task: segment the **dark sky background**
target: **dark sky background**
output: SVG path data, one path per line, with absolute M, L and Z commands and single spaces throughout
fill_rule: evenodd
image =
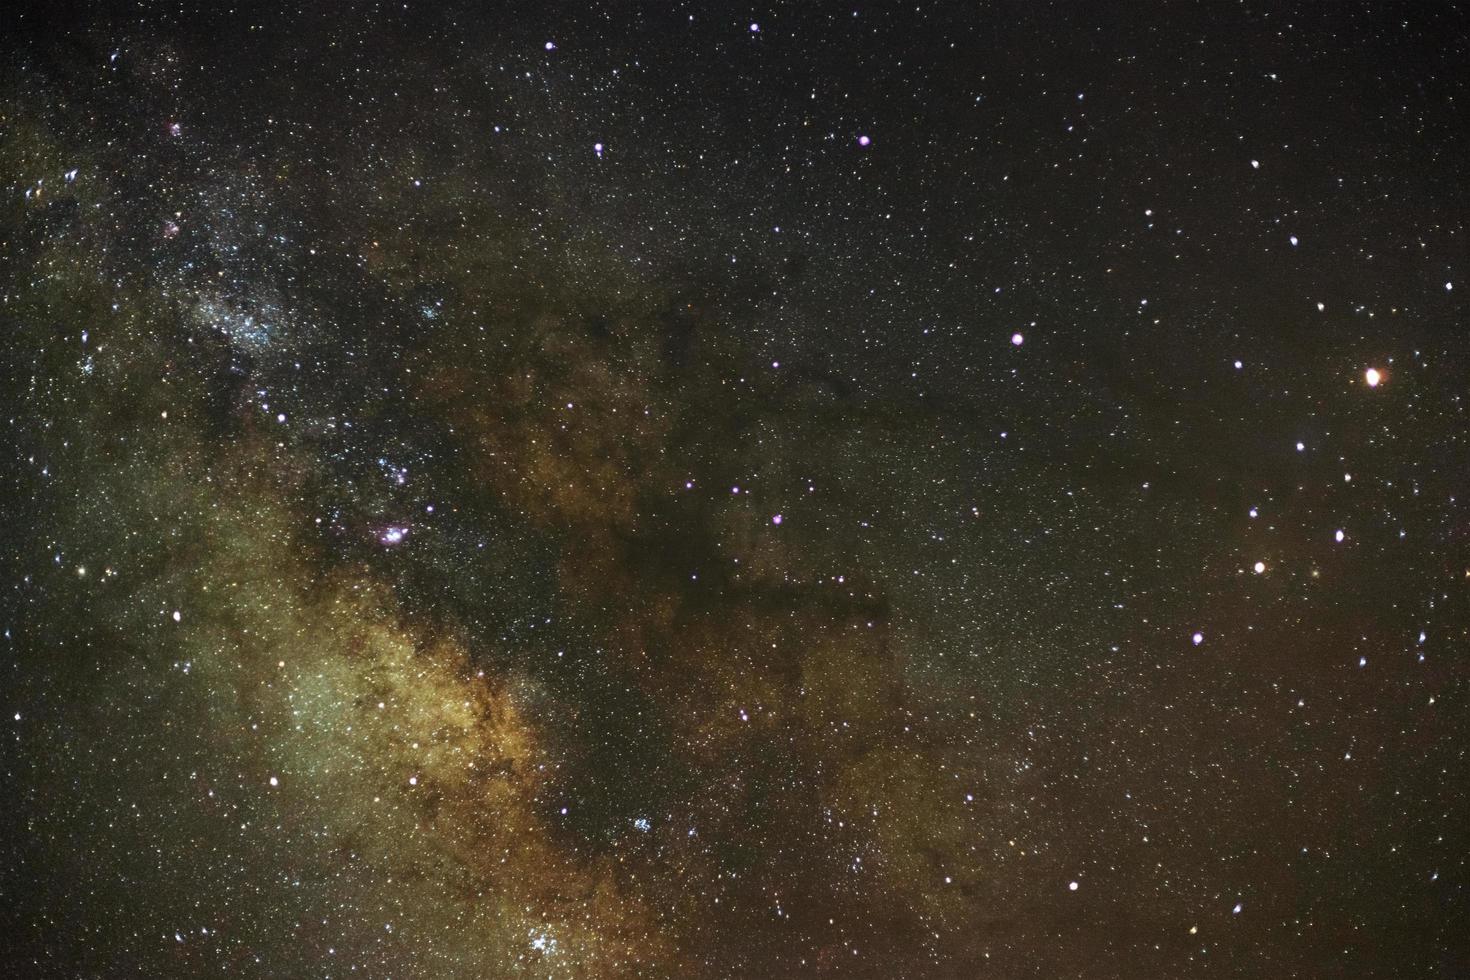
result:
M 294 4 L 20 4 L 0 13 L 0 723 L 0 972 L 17 977 L 1157 977 L 1460 977 L 1470 974 L 1470 306 L 1470 11 L 1453 3 L 576 4 L 318 0 Z

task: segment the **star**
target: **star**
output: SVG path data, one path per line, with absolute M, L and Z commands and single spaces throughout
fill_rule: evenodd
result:
M 982 5 L 617 12 L 570 0 L 518 24 L 492 3 L 344 18 L 334 4 L 296 4 L 273 23 L 204 3 L 183 20 L 149 4 L 82 4 L 0 35 L 8 198 L 0 213 L 6 596 L 0 615 L 6 754 L 7 958 L 49 975 L 258 973 L 279 976 L 894 977 L 1240 975 L 1434 976 L 1464 959 L 1454 818 L 1470 806 L 1459 772 L 1470 745 L 1454 696 L 1470 684 L 1461 642 L 1470 586 L 1464 421 L 1470 352 L 1457 333 L 1470 220 L 1451 189 L 1470 185 L 1463 138 L 1465 22 L 1388 4 L 1355 5 L 1349 31 L 1310 4 L 1271 18 L 1230 3 L 1138 24 L 1059 6 L 997 26 Z M 1279 897 L 1281 913 L 1243 916 L 1245 894 Z M 1343 848 L 1377 828 L 1368 860 Z

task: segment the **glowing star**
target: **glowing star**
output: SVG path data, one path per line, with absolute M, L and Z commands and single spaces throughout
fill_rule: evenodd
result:
M 749 26 L 749 31 L 752 33 L 759 33 L 760 27 L 758 23 L 752 22 Z
M 871 143 L 870 137 L 866 135 L 860 135 L 857 140 L 859 146 L 864 147 L 868 147 Z
M 1024 338 L 1022 334 L 1016 331 L 1010 338 L 1012 345 L 1019 347 L 1024 343 Z
M 1232 914 L 1240 914 L 1242 910 L 1243 906 L 1241 903 L 1236 903 L 1232 910 Z
M 400 526 L 393 526 L 385 529 L 379 537 L 380 542 L 390 546 L 402 543 L 408 533 L 408 529 Z
M 1344 541 L 1345 537 L 1345 532 L 1341 529 L 1335 530 L 1334 538 L 1336 542 L 1340 543 Z
M 1250 161 L 1252 169 L 1259 169 L 1260 165 L 1259 161 L 1254 159 Z
M 278 777 L 274 776 L 269 776 L 269 785 L 273 787 L 278 787 L 279 783 Z
M 1266 570 L 1266 564 L 1262 561 L 1258 561 L 1254 564 L 1253 569 L 1256 574 L 1263 574 Z
M 600 160 L 604 150 L 604 144 L 600 142 L 596 142 L 593 147 L 594 153 Z
M 1377 387 L 1382 379 L 1381 373 L 1375 368 L 1370 367 L 1365 372 L 1364 377 L 1366 382 L 1369 387 Z
M 1290 244 L 1294 247 L 1298 245 L 1298 237 L 1293 235 L 1289 237 Z
M 783 515 L 778 513 L 772 516 L 771 520 L 774 525 L 781 525 L 783 522 Z
M 545 42 L 544 49 L 549 52 L 556 50 L 557 46 L 553 41 L 549 40 Z
M 1198 646 L 1204 642 L 1204 635 L 1200 632 L 1195 632 L 1191 638 L 1193 645 Z
M 1076 892 L 1079 888 L 1079 881 L 1071 881 L 1068 886 L 1069 891 Z
M 177 610 L 174 610 L 171 617 L 174 622 L 177 623 L 181 621 L 181 612 Z

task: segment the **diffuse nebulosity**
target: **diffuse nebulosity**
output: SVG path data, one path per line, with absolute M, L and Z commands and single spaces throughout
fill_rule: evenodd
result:
M 461 7 L 330 10 L 25 18 L 0 79 L 0 388 L 4 394 L 4 812 L 3 925 L 20 975 L 554 977 L 1387 975 L 1464 966 L 1462 719 L 1465 563 L 1459 481 L 1463 228 L 1433 210 L 1458 172 L 1440 103 L 1419 105 L 1418 134 L 1437 148 L 1414 179 L 1382 192 L 1410 147 L 1396 114 L 1464 84 L 1386 70 L 1367 137 L 1334 116 L 1362 66 L 1455 31 L 1351 17 L 1371 43 L 1347 53 L 1268 18 L 1204 8 L 1145 31 L 1054 12 L 808 10 L 567 15 Z M 1321 69 L 1282 89 L 1298 54 Z
M 822 532 L 799 529 L 820 464 L 800 459 L 802 445 L 829 437 L 841 397 L 820 377 L 776 377 L 731 393 L 754 354 L 708 289 L 660 287 L 598 242 L 556 253 L 475 205 L 473 189 L 443 181 L 428 189 L 385 175 L 369 206 L 307 203 L 330 192 L 305 175 L 240 174 L 169 125 L 110 145 L 43 83 L 12 82 L 6 171 L 37 175 L 33 194 L 7 199 L 9 388 L 34 421 L 10 430 L 24 458 L 13 560 L 27 566 L 12 642 L 27 671 L 15 696 L 39 730 L 18 735 L 34 766 L 21 782 L 36 919 L 27 925 L 34 970 L 205 972 L 237 968 L 284 974 L 633 976 L 835 968 L 864 953 L 886 964 L 935 962 L 941 943 L 973 933 L 975 905 L 995 887 L 957 868 L 963 886 L 939 895 L 933 884 L 983 847 L 983 806 L 956 781 L 979 775 L 909 703 L 882 585 L 858 573 L 835 574 Z M 41 954 L 42 933 L 68 930 L 66 949 Z

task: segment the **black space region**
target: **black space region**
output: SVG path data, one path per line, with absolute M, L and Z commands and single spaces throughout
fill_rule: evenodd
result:
M 289 3 L 134 2 L 5 4 L 0 22 L 0 974 L 21 978 L 1329 978 L 1470 976 L 1470 9 L 1457 3 L 1265 2 L 682 3 L 303 0 Z

